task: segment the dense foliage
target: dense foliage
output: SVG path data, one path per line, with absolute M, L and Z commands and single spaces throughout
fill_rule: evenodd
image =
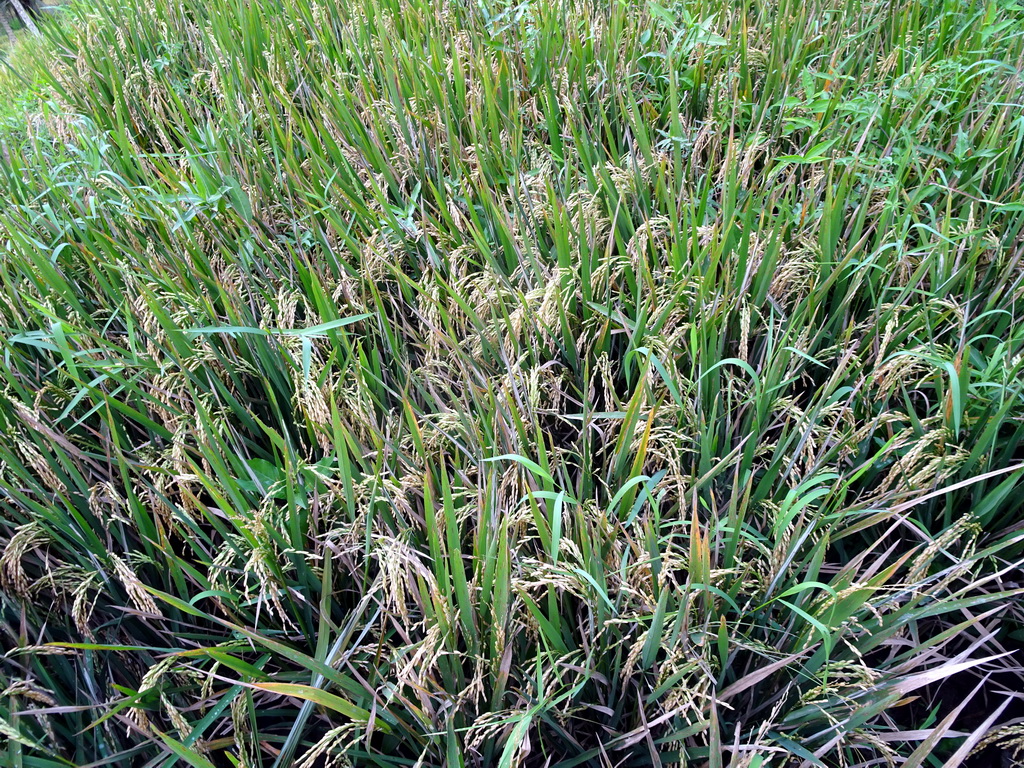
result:
M 7 766 L 582 766 L 949 766 L 1021 749 L 1021 563 L 1024 556 L 1024 175 L 1024 8 L 1007 0 L 610 0 L 479 0 L 104 0 L 72 6 L 0 81 L 0 284 L 0 628 L 0 761 Z

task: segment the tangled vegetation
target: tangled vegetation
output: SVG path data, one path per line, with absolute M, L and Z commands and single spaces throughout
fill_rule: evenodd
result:
M 0 762 L 11 767 L 546 766 L 957 766 L 1024 754 L 1021 571 L 1024 554 L 1024 102 L 1024 7 L 1009 0 L 522 0 L 100 0 L 72 5 L 0 78 L 0 432 Z

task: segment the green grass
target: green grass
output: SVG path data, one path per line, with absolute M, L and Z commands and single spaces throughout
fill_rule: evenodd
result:
M 1008 0 L 772 0 L 441 2 L 422 0 L 102 0 L 74 5 L 2 80 L 0 208 L 0 629 L 0 763 L 14 767 L 559 766 L 957 766 L 984 748 L 1010 757 L 1020 742 L 1024 485 L 1024 111 L 1024 6 Z

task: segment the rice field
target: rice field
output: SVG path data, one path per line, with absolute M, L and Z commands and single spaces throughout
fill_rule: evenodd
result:
M 1024 8 L 1017 0 L 220 0 L 77 0 L 43 24 L 43 40 L 21 40 L 0 70 L 0 761 L 11 768 L 400 768 L 548 768 L 654 766 L 721 768 L 1017 766 L 1024 758 Z

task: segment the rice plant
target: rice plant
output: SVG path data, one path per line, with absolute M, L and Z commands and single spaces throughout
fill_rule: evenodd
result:
M 992 765 L 1024 757 L 1024 322 L 1024 6 L 1010 0 L 733 0 L 479 0 L 81 0 L 41 27 L 46 42 L 23 46 L 0 78 L 0 345 L 0 741 L 3 765 L 174 768 L 706 766 L 712 768 Z

